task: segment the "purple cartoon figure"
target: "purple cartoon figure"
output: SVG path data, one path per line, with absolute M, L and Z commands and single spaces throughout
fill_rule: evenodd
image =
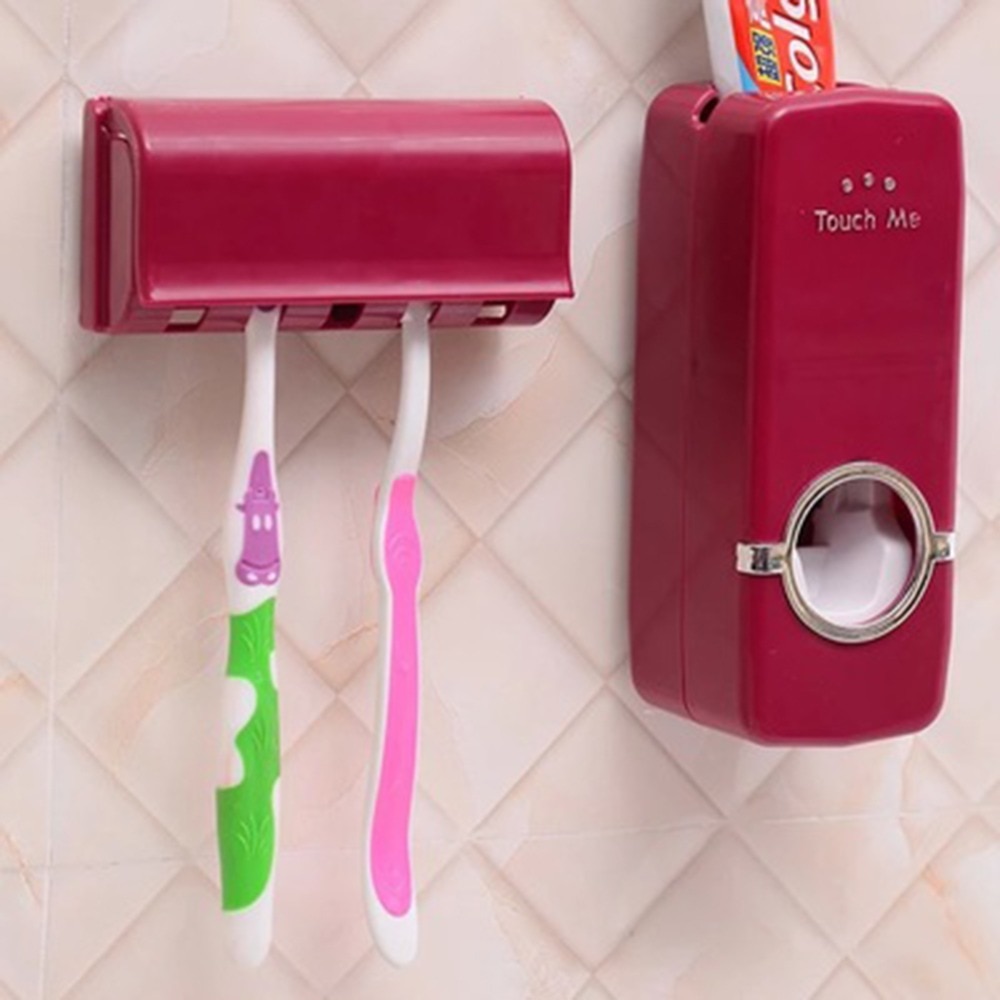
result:
M 247 586 L 271 585 L 277 582 L 281 568 L 277 516 L 279 506 L 272 478 L 269 454 L 262 451 L 256 454 L 253 461 L 248 486 L 241 503 L 236 507 L 244 516 L 244 532 L 242 553 L 235 569 L 238 579 Z

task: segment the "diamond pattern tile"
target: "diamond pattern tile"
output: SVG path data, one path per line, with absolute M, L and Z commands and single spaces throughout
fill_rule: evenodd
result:
M 629 0 L 613 5 L 596 0 L 570 0 L 570 5 L 625 71 L 634 76 L 648 63 L 659 50 L 683 25 L 686 20 L 699 11 L 697 0 L 683 0 L 669 4 L 667 8 L 656 0 Z
M 525 997 L 572 997 L 588 977 L 583 967 L 489 864 L 470 851 L 457 860 L 425 894 L 421 911 L 424 929 L 420 954 L 415 965 L 400 973 L 371 953 L 342 981 L 342 994 L 355 1000 L 410 1000 L 415 997 L 433 997 L 437 1000 L 462 1000 L 487 993 L 496 1000 L 521 1000 Z
M 628 88 L 627 74 L 613 61 L 595 37 L 560 0 L 509 0 L 503 3 L 482 4 L 479 0 L 434 0 L 401 40 L 387 49 L 361 77 L 375 97 L 413 97 L 416 80 L 422 95 L 444 97 L 528 95 L 550 101 L 560 112 L 571 136 L 576 139 L 594 127 Z
M 1000 988 L 1000 952 L 997 948 L 998 922 L 995 893 L 1000 890 L 1000 844 L 997 833 L 980 822 L 972 821 L 934 861 L 858 951 L 858 962 L 883 995 L 940 998 L 959 996 L 979 1000 L 995 996 Z M 914 947 L 917 942 L 928 942 L 926 947 Z
M 58 60 L 17 14 L 4 4 L 0 6 L 0 35 L 4 40 L 4 56 L 0 64 L 0 138 L 13 129 L 42 97 L 59 80 L 60 68 Z
M 965 260 L 967 273 L 973 273 L 989 256 L 1000 242 L 1000 226 L 974 194 L 970 194 L 967 200 L 966 223 L 967 234 Z
M 991 711 L 993 699 L 983 696 L 993 682 L 992 652 L 996 647 L 997 619 L 990 589 L 1000 553 L 1000 533 L 994 524 L 980 532 L 977 540 L 962 557 L 958 579 L 959 595 L 956 613 L 956 638 L 954 652 L 954 675 L 957 679 L 949 694 L 947 710 L 925 738 L 928 747 L 972 798 L 978 799 L 1000 779 L 1000 765 L 996 743 L 1000 738 Z
M 44 903 L 49 875 L 43 871 L 26 869 L 18 872 L 0 872 L 0 925 L 3 929 L 3 947 L 0 951 L 0 997 L 13 1000 L 39 1000 L 38 986 L 43 966 L 43 932 L 45 917 Z
M 965 6 L 962 0 L 882 0 L 874 5 L 863 0 L 836 0 L 831 4 L 840 32 L 850 32 L 855 38 L 863 40 L 866 51 L 888 79 L 893 79 L 927 47 L 936 37 L 944 32 Z M 899 30 L 904 20 L 907 30 Z
M 277 0 L 242 0 L 238 4 L 217 0 L 157 0 L 134 4 L 106 37 L 70 66 L 73 78 L 86 93 L 139 94 L 169 94 L 177 96 L 342 96 L 355 80 L 352 73 L 290 4 Z M 89 2 L 87 14 L 101 16 L 96 4 Z
M 293 0 L 311 21 L 334 50 L 355 72 L 360 73 L 394 41 L 403 31 L 428 5 L 426 0 L 386 0 L 376 5 L 336 5 L 320 0 Z
M 0 216 L 4 221 L 4 238 L 0 243 L 0 323 L 53 377 L 64 377 L 77 348 L 66 340 L 63 324 L 64 307 L 60 292 L 62 279 L 60 247 L 64 234 L 61 195 L 64 177 L 61 87 L 54 89 L 0 146 Z
M 612 381 L 557 316 L 537 329 L 510 331 L 441 331 L 433 337 L 433 382 L 429 440 L 422 466 L 423 475 L 478 535 L 484 534 L 551 462 L 613 392 Z M 370 366 L 355 386 L 352 393 L 388 436 L 395 418 L 399 386 L 399 344 L 395 344 Z M 532 428 L 530 435 L 519 434 L 519 428 Z
M 8 662 L 0 658 L 0 761 L 6 759 L 42 722 L 46 715 L 46 697 L 25 676 Z
M 59 870 L 52 877 L 50 912 L 53 931 L 48 944 L 48 960 L 46 966 L 45 995 L 57 998 L 65 997 L 94 965 L 109 952 L 155 898 L 180 871 L 180 862 L 151 862 L 144 864 L 112 864 Z
M 422 710 L 424 725 L 420 764 L 420 784 L 463 831 L 473 830 L 511 789 L 595 693 L 600 679 L 575 647 L 487 551 L 478 547 L 423 604 L 422 651 L 425 670 Z M 375 702 L 372 672 L 368 669 L 344 695 L 361 717 L 370 720 Z
M 201 873 L 186 867 L 130 924 L 111 946 L 63 996 L 77 1000 L 105 1000 L 109 997 L 146 997 L 155 1000 L 201 1000 L 207 998 L 239 997 L 248 1000 L 321 1000 L 321 996 L 280 955 L 274 954 L 260 970 L 242 970 L 230 961 L 220 961 L 218 917 L 216 913 L 215 890 Z
M 714 830 L 717 814 L 614 696 L 605 692 L 591 705 L 477 832 L 484 851 L 590 968 L 599 965 L 704 844 Z
M 341 688 L 375 651 L 376 589 L 370 566 L 370 543 L 376 493 L 389 443 L 352 399 L 347 398 L 312 432 L 281 469 L 284 545 L 291 556 L 282 577 L 281 624 L 311 665 L 335 687 Z M 424 588 L 429 589 L 444 577 L 473 542 L 465 526 L 425 481 L 417 493 L 417 509 L 425 547 Z
M 625 405 L 619 396 L 611 401 L 571 444 L 489 536 L 488 543 L 538 597 L 557 622 L 573 635 L 602 671 L 609 673 L 622 662 L 626 649 L 626 595 L 628 492 L 630 425 Z
M 240 336 L 189 336 L 185 337 L 118 337 L 113 339 L 70 385 L 66 394 L 74 411 L 199 546 L 220 528 L 227 498 L 243 390 L 243 344 Z M 282 401 L 277 437 L 278 463 L 332 410 L 344 393 L 341 385 L 311 349 L 295 336 L 280 337 L 278 393 Z
M 879 996 L 874 987 L 854 968 L 846 964 L 838 969 L 834 975 L 820 990 L 815 996 L 814 1000 L 880 1000 Z
M 995 726 L 1000 487 L 995 442 L 1000 396 L 1000 124 L 991 98 L 1000 85 L 997 0 L 834 0 L 842 77 L 945 92 L 963 112 L 969 161 L 959 578 L 954 668 L 946 713 L 925 737 L 841 752 L 757 748 L 649 709 L 630 686 L 625 613 L 637 175 L 645 106 L 666 84 L 708 75 L 703 23 L 697 1 L 477 0 L 0 0 L 0 553 L 0 1000 L 394 1000 L 875 1000 L 976 1000 L 1000 995 L 1000 757 Z M 535 331 L 459 331 L 434 335 L 434 409 L 418 506 L 425 536 L 423 749 L 414 833 L 423 925 L 420 962 L 400 973 L 374 955 L 362 915 L 360 840 L 374 704 L 375 594 L 368 551 L 374 496 L 394 417 L 400 348 L 393 334 L 327 333 L 281 339 L 278 434 L 288 557 L 278 616 L 285 765 L 275 953 L 258 974 L 241 973 L 226 957 L 218 923 L 212 803 L 226 629 L 218 531 L 240 401 L 240 338 L 101 338 L 78 329 L 80 111 L 86 94 L 539 97 L 556 105 L 575 145 L 573 254 L 578 295 Z
M 598 977 L 616 998 L 686 996 L 707 1000 L 727 1000 L 737 995 L 743 1000 L 772 1000 L 777 997 L 810 997 L 836 965 L 836 952 L 795 903 L 736 839 L 725 833 L 713 840 L 648 912 L 619 949 L 599 970 Z
M 57 422 L 51 414 L 37 423 L 4 457 L 0 465 L 0 493 L 3 497 L 4 516 L 0 519 L 0 545 L 8 565 L 17 569 L 0 576 L 0 602 L 6 610 L 4 627 L 0 633 L 0 654 L 14 668 L 24 673 L 35 689 L 43 694 L 48 693 L 53 663 L 53 632 L 56 626 L 58 493 L 59 485 Z
M 724 814 L 731 815 L 751 796 L 778 767 L 789 751 L 779 748 L 763 748 L 703 727 L 691 725 L 679 718 L 655 709 L 643 701 L 635 690 L 628 669 L 623 667 L 612 679 L 612 687 L 627 706 L 675 761 Z
M 66 38 L 66 0 L 5 0 L 5 5 L 18 16 L 45 45 L 58 60 L 64 55 Z
M 7 757 L 0 772 L 0 870 L 13 870 L 23 874 L 46 863 L 50 819 L 47 806 L 48 768 L 48 748 L 45 729 L 38 730 Z
M 194 547 L 151 496 L 78 421 L 67 415 L 59 427 L 62 453 L 62 506 L 60 512 L 60 618 L 57 637 L 59 688 L 64 691 L 81 678 L 95 660 L 119 637 L 124 629 L 174 579 L 193 554 Z
M 154 861 L 177 856 L 177 842 L 143 805 L 124 788 L 120 781 L 103 767 L 98 759 L 63 727 L 59 727 L 55 734 L 52 855 L 58 866 L 106 867 L 126 861 Z
M 7 450 L 41 415 L 50 404 L 55 394 L 55 386 L 41 367 L 13 339 L 0 334 L 0 454 Z

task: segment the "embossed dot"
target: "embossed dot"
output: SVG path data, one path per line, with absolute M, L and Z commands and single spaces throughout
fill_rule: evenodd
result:
M 885 190 L 891 193 L 897 190 L 898 184 L 895 178 L 890 176 L 886 178 L 884 182 Z
M 865 187 L 869 189 L 873 188 L 875 186 L 876 180 L 875 174 L 869 171 L 865 173 L 863 179 Z
M 854 193 L 854 183 L 852 179 L 846 176 L 841 182 L 841 186 L 844 193 L 848 195 Z

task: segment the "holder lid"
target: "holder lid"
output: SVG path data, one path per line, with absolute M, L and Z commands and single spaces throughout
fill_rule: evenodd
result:
M 236 312 L 257 305 L 303 307 L 319 326 L 350 327 L 373 304 L 415 301 L 495 305 L 487 320 L 540 319 L 556 299 L 572 294 L 569 262 L 570 150 L 563 127 L 552 108 L 533 101 L 463 102 L 140 100 L 101 98 L 88 102 L 85 113 L 83 325 L 105 331 L 172 329 L 176 313 L 198 330 L 231 329 Z M 464 324 L 477 316 L 476 308 L 444 312 Z

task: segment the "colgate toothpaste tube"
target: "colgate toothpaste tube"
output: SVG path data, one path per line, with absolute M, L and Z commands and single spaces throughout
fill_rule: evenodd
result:
M 828 0 L 703 0 L 716 86 L 722 94 L 738 91 L 751 92 L 773 97 L 799 92 L 811 92 L 833 87 L 836 81 L 832 24 Z

